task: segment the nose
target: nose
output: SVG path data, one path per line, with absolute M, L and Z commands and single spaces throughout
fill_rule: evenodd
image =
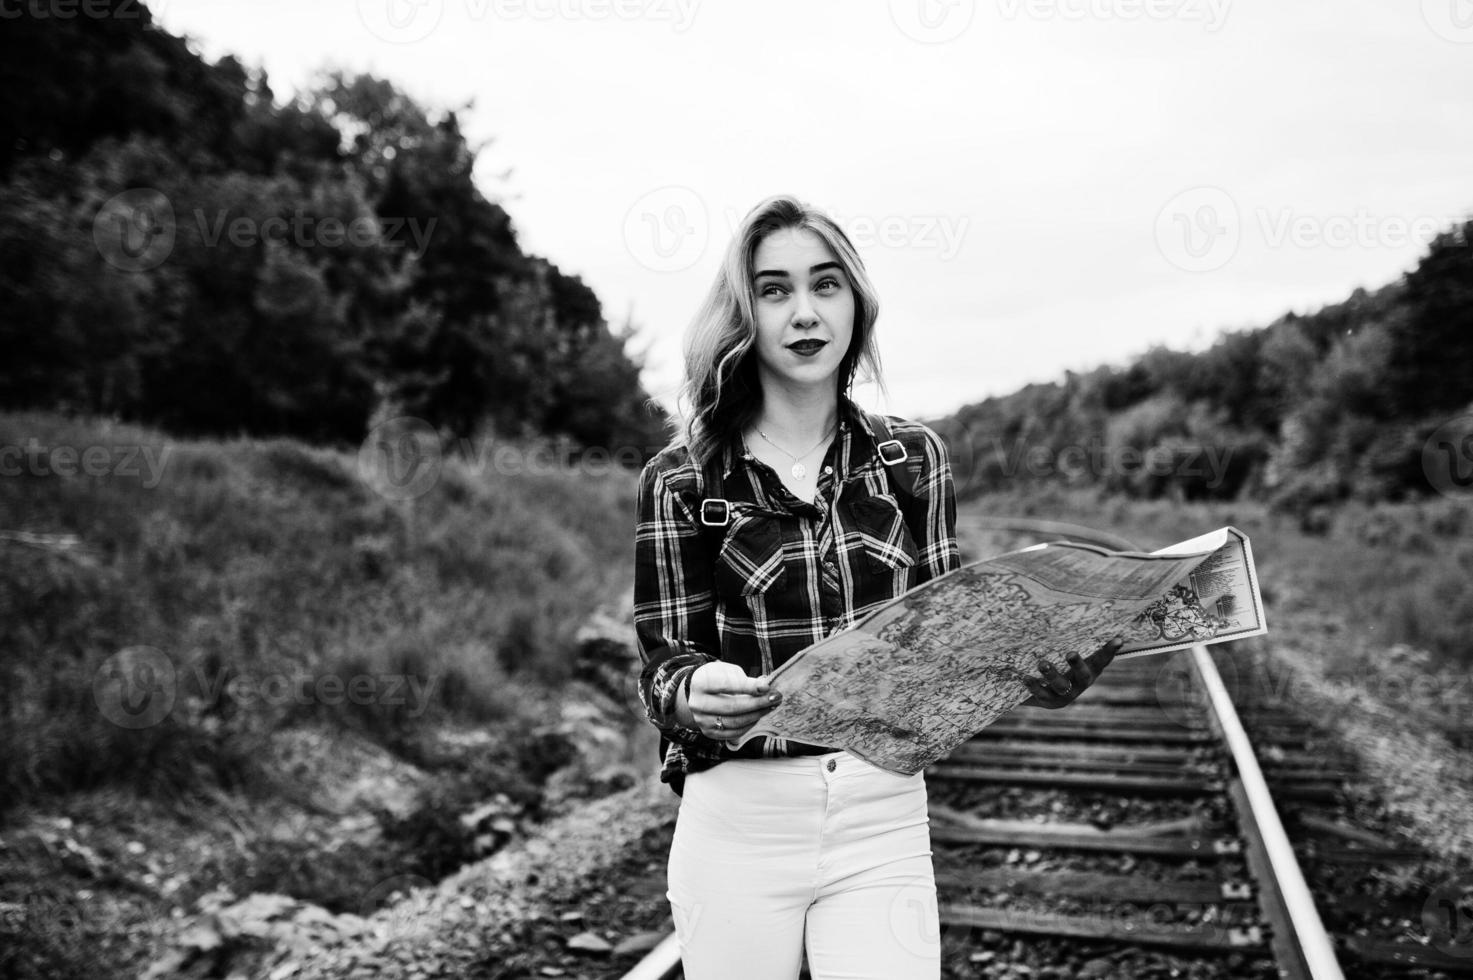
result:
M 795 297 L 795 303 L 792 322 L 795 327 L 810 327 L 818 324 L 818 318 L 809 298 L 805 292 L 796 292 Z

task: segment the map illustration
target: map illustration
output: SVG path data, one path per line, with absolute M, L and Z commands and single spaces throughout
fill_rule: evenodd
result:
M 1069 653 L 1090 654 L 1117 635 L 1127 638 L 1119 657 L 1144 655 L 1267 632 L 1247 538 L 1231 527 L 1149 554 L 1111 551 L 1088 545 L 1055 542 L 971 564 L 915 588 L 853 626 L 808 647 L 769 675 L 773 688 L 783 693 L 783 702 L 731 746 L 736 747 L 759 735 L 777 735 L 815 744 L 839 746 L 883 769 L 908 775 L 922 769 L 1030 697 L 1021 679 L 1046 662 L 1064 670 Z M 1216 592 L 1200 594 L 1197 589 L 1210 585 Z

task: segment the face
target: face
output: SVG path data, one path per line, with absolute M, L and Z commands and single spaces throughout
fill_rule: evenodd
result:
M 788 228 L 772 232 L 759 243 L 754 255 L 756 342 L 759 378 L 765 390 L 774 384 L 797 390 L 824 386 L 837 391 L 837 375 L 852 338 L 856 307 L 853 286 L 837 259 L 821 237 L 807 229 Z

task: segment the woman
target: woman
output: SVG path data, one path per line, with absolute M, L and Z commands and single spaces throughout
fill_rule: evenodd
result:
M 813 977 L 927 978 L 939 976 L 938 926 L 924 775 L 896 776 L 835 747 L 760 736 L 734 751 L 730 746 L 781 699 L 767 687 L 767 675 L 804 647 L 856 622 L 877 605 L 958 566 L 953 483 L 944 445 L 926 425 L 861 412 L 848 396 L 859 366 L 882 385 L 874 336 L 878 304 L 860 258 L 842 230 L 827 216 L 787 196 L 766 199 L 745 218 L 686 337 L 685 424 L 673 443 L 648 463 L 641 475 L 636 536 L 635 622 L 644 666 L 640 681 L 647 714 L 662 733 L 662 778 L 682 797 L 668 867 L 668 892 L 689 980 L 788 980 L 797 976 L 804 947 Z M 1059 708 L 1077 697 L 1114 655 L 1114 643 L 1088 658 L 1071 657 L 1069 674 L 1048 670 L 1030 684 L 1030 703 Z

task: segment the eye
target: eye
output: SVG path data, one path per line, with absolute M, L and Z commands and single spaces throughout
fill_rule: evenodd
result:
M 758 287 L 758 296 L 768 298 L 785 293 L 787 291 L 780 285 L 773 282 L 769 282 Z
M 842 288 L 842 282 L 837 278 L 833 276 L 826 276 L 816 284 L 816 289 L 821 292 L 830 292 Z

